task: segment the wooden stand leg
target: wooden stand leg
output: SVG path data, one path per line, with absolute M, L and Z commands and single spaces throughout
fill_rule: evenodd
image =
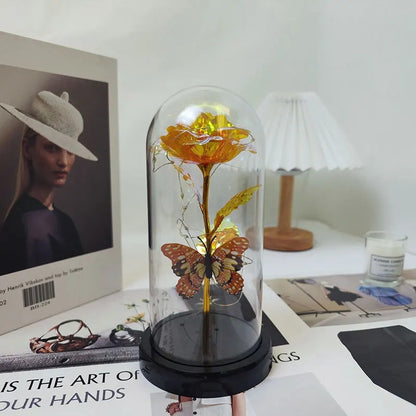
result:
M 279 205 L 278 225 L 278 229 L 281 234 L 286 234 L 290 233 L 291 227 L 292 204 L 293 198 L 294 176 L 289 176 L 285 175 L 281 177 L 281 183 Z
M 312 248 L 313 244 L 313 234 L 309 231 L 291 227 L 291 217 L 293 196 L 294 176 L 290 175 L 281 175 L 281 184 L 279 205 L 278 226 L 276 227 L 268 227 L 264 229 L 264 248 L 273 250 L 286 251 L 300 251 Z

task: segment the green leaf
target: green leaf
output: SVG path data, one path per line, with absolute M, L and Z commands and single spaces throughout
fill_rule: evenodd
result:
M 229 214 L 240 206 L 246 203 L 251 199 L 253 195 L 262 185 L 256 185 L 238 193 L 231 198 L 217 213 L 215 219 L 213 233 L 220 226 L 224 218 L 228 216 Z

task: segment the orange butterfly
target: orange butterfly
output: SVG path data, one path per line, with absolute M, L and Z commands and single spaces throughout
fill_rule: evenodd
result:
M 244 285 L 243 277 L 237 272 L 243 267 L 242 255 L 248 249 L 249 243 L 248 239 L 244 237 L 236 237 L 216 249 L 212 255 L 208 254 L 203 255 L 191 247 L 176 243 L 171 243 L 165 244 L 161 247 L 162 253 L 172 261 L 172 270 L 179 278 L 176 288 L 179 295 L 187 299 L 192 298 L 200 289 L 205 276 L 211 278 L 214 274 L 216 281 L 227 293 L 236 295 L 240 293 Z

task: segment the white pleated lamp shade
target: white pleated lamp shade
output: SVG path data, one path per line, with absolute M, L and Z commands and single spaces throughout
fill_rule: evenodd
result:
M 267 95 L 258 108 L 258 114 L 263 125 L 266 139 L 266 168 L 275 171 L 279 170 L 290 171 L 305 171 L 309 169 L 319 170 L 324 168 L 331 169 L 351 169 L 361 166 L 361 162 L 354 149 L 335 120 L 330 114 L 316 93 L 312 92 L 292 93 L 284 93 L 274 92 Z

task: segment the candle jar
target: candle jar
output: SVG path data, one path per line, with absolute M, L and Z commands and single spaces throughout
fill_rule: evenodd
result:
M 254 110 L 241 98 L 226 90 L 213 87 L 194 87 L 177 93 L 165 102 L 157 112 L 149 129 L 147 141 L 147 158 L 149 242 L 150 327 L 142 338 L 140 357 L 143 374 L 155 385 L 174 394 L 198 397 L 226 396 L 246 390 L 265 378 L 270 368 L 271 349 L 269 337 L 261 331 L 262 274 L 261 259 L 262 250 L 263 134 L 261 125 Z
M 365 234 L 365 239 L 367 263 L 367 271 L 366 282 L 378 286 L 389 286 L 393 287 L 400 284 L 403 269 L 405 254 L 405 244 L 408 236 L 381 231 L 370 231 Z

